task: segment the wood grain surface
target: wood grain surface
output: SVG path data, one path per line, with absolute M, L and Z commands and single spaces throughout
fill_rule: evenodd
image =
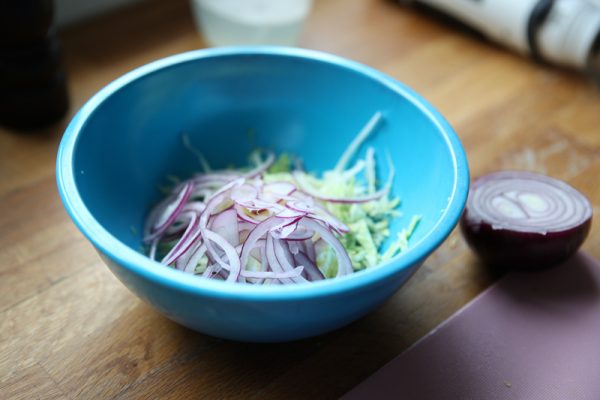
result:
M 345 328 L 317 338 L 287 344 L 255 345 L 235 343 L 204 336 L 168 321 L 129 292 L 112 275 L 67 216 L 57 194 L 54 171 L 56 151 L 66 123 L 87 98 L 110 81 L 133 68 L 161 57 L 205 46 L 193 24 L 187 1 L 149 1 L 62 31 L 72 102 L 70 115 L 61 123 L 42 131 L 25 134 L 0 128 L 0 399 L 209 398 L 271 399 L 335 398 L 348 391 L 462 306 L 497 278 L 475 260 L 456 231 L 397 294 L 375 312 Z M 301 38 L 301 46 L 330 52 L 368 64 L 402 81 L 421 93 L 446 116 L 458 133 L 466 149 L 473 177 L 498 169 L 524 169 L 542 172 L 565 180 L 589 196 L 597 216 L 600 204 L 600 94 L 575 73 L 537 65 L 432 15 L 384 0 L 317 0 Z M 600 258 L 600 227 L 596 221 L 583 249 Z

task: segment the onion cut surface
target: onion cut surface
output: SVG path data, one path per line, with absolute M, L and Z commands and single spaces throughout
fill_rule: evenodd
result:
M 347 275 L 387 260 L 406 249 L 408 240 L 418 222 L 419 217 L 413 217 L 407 229 L 403 229 L 385 250 L 381 247 L 389 235 L 390 219 L 401 216 L 397 209 L 400 200 L 388 198 L 395 172 L 390 160 L 387 180 L 381 189 L 376 187 L 375 158 L 373 148 L 367 148 L 365 160 L 359 160 L 350 168 L 345 167 L 379 123 L 382 114 L 376 112 L 342 155 L 335 168 L 323 174 L 323 179 L 299 170 L 291 171 L 291 160 L 286 155 L 276 159 L 272 153 L 262 157 L 256 152 L 251 156 L 254 166 L 245 170 L 213 170 L 186 135 L 184 142 L 202 162 L 205 172 L 176 185 L 168 197 L 153 208 L 147 218 L 144 230 L 144 242 L 148 247 L 149 257 L 173 268 L 210 279 L 253 284 L 299 284 Z
M 481 177 L 472 183 L 465 211 L 461 219 L 461 230 L 469 246 L 487 263 L 505 268 L 539 269 L 555 265 L 565 260 L 576 252 L 585 239 L 591 226 L 592 210 L 590 202 L 578 191 L 564 182 L 541 174 L 519 171 L 503 171 L 489 174 Z

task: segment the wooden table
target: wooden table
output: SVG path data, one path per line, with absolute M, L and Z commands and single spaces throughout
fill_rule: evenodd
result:
M 248 345 L 211 338 L 176 325 L 137 299 L 111 274 L 65 213 L 57 194 L 54 172 L 55 155 L 66 121 L 44 131 L 24 134 L 0 129 L 0 398 L 28 399 L 99 398 L 334 398 L 348 391 L 458 309 L 497 278 L 476 261 L 456 231 L 399 293 L 372 314 L 339 331 L 309 340 L 277 345 Z M 331 52 L 371 65 L 412 86 L 434 104 L 454 126 L 466 148 L 473 176 L 498 169 L 516 168 L 544 172 L 567 181 L 591 198 L 597 215 L 600 207 L 600 96 L 577 74 L 540 66 L 426 14 L 384 0 L 317 0 L 301 39 L 301 46 Z M 70 117 L 94 92 L 126 71 L 155 59 L 205 45 L 195 30 L 186 0 L 147 2 L 62 32 L 70 80 L 72 108 Z M 600 258 L 600 228 L 596 222 L 583 249 Z

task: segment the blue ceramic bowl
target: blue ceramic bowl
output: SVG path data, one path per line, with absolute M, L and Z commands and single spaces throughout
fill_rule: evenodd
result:
M 423 98 L 402 84 L 366 66 L 323 53 L 297 49 L 260 47 L 209 49 L 180 54 L 145 65 L 112 82 L 89 100 L 68 125 L 58 152 L 57 173 L 59 191 L 67 211 L 84 235 L 89 239 L 111 270 L 131 291 L 172 320 L 209 335 L 243 341 L 270 342 L 292 340 L 316 335 L 344 326 L 372 310 L 393 294 L 442 242 L 456 225 L 467 197 L 469 177 L 464 151 L 452 128 Z M 307 284 L 265 287 L 206 280 L 165 267 L 142 255 L 140 234 L 147 211 L 162 196 L 156 187 L 169 175 L 187 176 L 200 169 L 194 155 L 182 145 L 181 135 L 186 132 L 214 166 L 247 165 L 247 156 L 256 146 L 299 155 L 309 170 L 332 168 L 340 154 L 369 118 L 380 109 L 385 120 L 368 143 L 376 148 L 380 161 L 388 150 L 397 169 L 393 192 L 402 199 L 403 216 L 392 223 L 392 237 L 416 214 L 423 215 L 408 251 L 386 263 L 347 277 Z M 380 174 L 386 176 L 386 163 L 381 161 Z

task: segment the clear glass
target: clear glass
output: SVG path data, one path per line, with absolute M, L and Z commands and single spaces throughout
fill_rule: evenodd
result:
M 312 0 L 192 0 L 192 6 L 196 23 L 206 42 L 212 46 L 241 45 L 282 45 L 291 46 L 296 45 L 302 29 L 303 24 L 310 11 Z

